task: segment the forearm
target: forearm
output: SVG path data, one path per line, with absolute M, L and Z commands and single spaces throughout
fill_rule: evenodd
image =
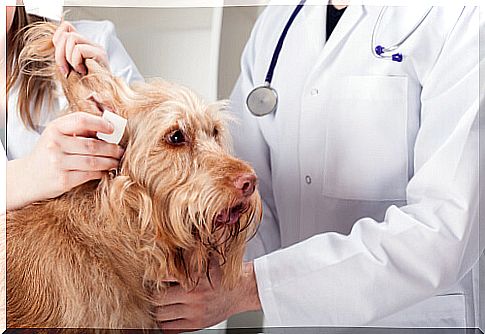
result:
M 234 303 L 234 307 L 230 315 L 244 312 L 261 310 L 261 304 L 258 292 L 256 279 L 253 262 L 244 262 L 243 274 L 241 280 L 241 286 L 237 288 L 240 298 Z
M 36 200 L 34 192 L 35 192 L 34 186 L 31 181 L 33 179 L 26 167 L 26 161 L 23 159 L 15 159 L 17 160 L 7 161 L 7 168 L 6 179 L 7 189 L 6 204 L 7 210 L 12 210 L 20 208 Z

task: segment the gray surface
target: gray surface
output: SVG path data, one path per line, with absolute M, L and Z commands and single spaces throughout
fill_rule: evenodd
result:
M 0 128 L 0 139 L 3 146 L 6 152 L 6 133 L 5 128 Z
M 483 332 L 484 330 L 485 332 L 485 255 L 481 255 L 480 261 L 479 268 L 480 266 L 479 275 L 479 284 L 480 288 L 479 295 L 479 312 L 480 318 L 479 325 Z M 482 231 L 484 229 L 483 224 L 481 227 Z M 481 218 L 482 220 L 483 218 L 483 213 Z
M 263 312 L 247 312 L 245 313 L 238 314 L 228 319 L 227 324 L 227 329 L 244 328 L 261 328 L 263 325 Z
M 479 87 L 481 92 L 480 97 L 480 111 L 479 115 L 480 127 L 480 177 L 480 190 L 479 197 L 480 209 L 479 213 L 480 233 L 480 249 L 483 249 L 485 245 L 485 194 L 485 133 L 485 100 L 484 102 L 485 94 L 485 26 L 481 24 L 480 31 L 480 83 Z M 479 308 L 480 320 L 479 325 L 482 331 L 485 332 L 485 255 L 482 255 L 480 260 L 479 281 L 480 290 L 479 295 Z M 485 7 L 482 5 L 480 12 L 481 20 L 485 19 Z

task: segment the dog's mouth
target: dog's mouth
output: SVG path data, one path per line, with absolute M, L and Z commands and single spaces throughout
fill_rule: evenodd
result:
M 248 210 L 249 205 L 250 204 L 241 202 L 234 206 L 228 209 L 226 209 L 222 211 L 216 216 L 215 221 L 215 222 L 217 226 L 224 225 L 232 225 L 238 222 L 242 215 Z

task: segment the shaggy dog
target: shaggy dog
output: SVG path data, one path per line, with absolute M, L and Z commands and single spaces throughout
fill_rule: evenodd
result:
M 254 233 L 261 216 L 260 198 L 256 190 L 256 176 L 250 166 L 230 155 L 223 104 L 207 104 L 187 88 L 160 81 L 128 87 L 93 60 L 86 60 L 88 75 L 82 78 L 72 70 L 67 79 L 55 73 L 51 38 L 57 26 L 43 23 L 29 29 L 25 52 L 20 56 L 19 66 L 33 75 L 57 76 L 63 87 L 71 111 L 98 111 L 99 106 L 110 109 L 129 120 L 121 145 L 126 149 L 118 170 L 108 173 L 99 181 L 86 183 L 55 199 L 39 202 L 7 214 L 7 322 L 9 328 L 30 327 L 57 328 L 61 327 L 134 328 L 155 328 L 156 324 L 151 316 L 151 292 L 165 289 L 164 277 L 174 277 L 186 289 L 194 288 L 200 278 L 208 275 L 209 261 L 215 259 L 221 267 L 224 287 L 233 288 L 241 274 L 245 243 Z M 41 69 L 36 64 L 39 60 L 51 62 L 52 66 Z

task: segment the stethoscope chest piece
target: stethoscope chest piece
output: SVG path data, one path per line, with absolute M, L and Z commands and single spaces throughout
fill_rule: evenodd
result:
M 250 112 L 255 116 L 259 117 L 267 115 L 274 112 L 277 108 L 278 100 L 278 95 L 275 89 L 271 88 L 267 82 L 265 85 L 254 88 L 249 94 L 247 98 L 247 106 Z

